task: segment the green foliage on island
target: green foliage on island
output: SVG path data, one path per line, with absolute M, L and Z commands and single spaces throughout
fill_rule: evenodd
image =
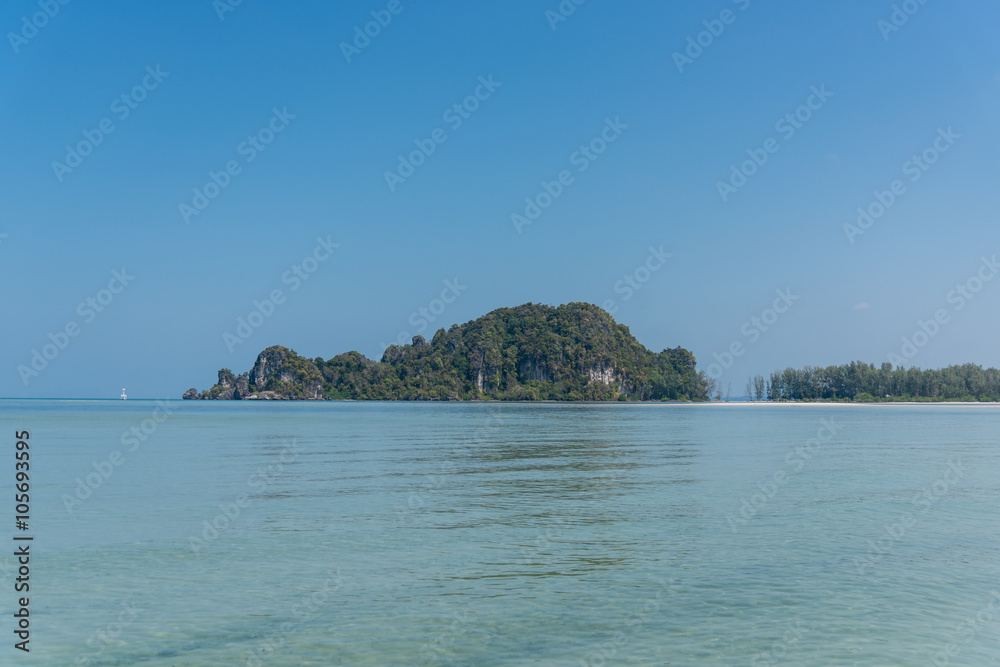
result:
M 287 352 L 280 374 L 271 375 L 259 389 L 266 391 L 270 391 L 288 398 L 298 400 L 307 400 L 316 398 L 322 390 L 322 375 L 316 366 L 309 360 L 286 348 L 280 348 Z
M 193 389 L 184 395 L 190 398 L 308 398 L 368 400 L 507 400 L 612 401 L 635 400 L 707 400 L 710 382 L 696 371 L 694 355 L 680 347 L 654 353 L 639 344 L 626 326 L 617 323 L 603 310 L 591 304 L 572 303 L 556 307 L 534 304 L 499 309 L 473 321 L 437 331 L 430 340 L 415 335 L 411 344 L 389 346 L 378 363 L 352 351 L 327 359 L 305 359 L 287 348 L 273 347 L 262 352 L 251 374 L 235 377 L 226 368 L 219 372 L 220 383 L 200 395 Z M 243 377 L 247 388 L 239 388 Z
M 884 362 L 880 367 L 862 362 L 853 362 L 841 366 L 793 368 L 773 372 L 768 379 L 758 375 L 748 380 L 747 387 L 750 397 L 756 400 L 781 401 L 849 401 L 861 403 L 886 402 L 943 402 L 947 401 L 986 402 L 1000 401 L 1000 370 L 993 368 L 984 369 L 979 365 L 967 364 L 932 370 L 896 367 Z

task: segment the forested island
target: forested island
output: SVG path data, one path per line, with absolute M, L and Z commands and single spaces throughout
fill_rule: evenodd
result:
M 252 370 L 238 376 L 228 369 L 219 370 L 217 384 L 202 393 L 193 388 L 184 393 L 184 399 L 248 400 L 448 400 L 665 401 L 707 401 L 713 383 L 697 371 L 694 354 L 680 347 L 652 352 L 637 341 L 626 326 L 615 322 L 607 312 L 589 303 L 570 303 L 556 307 L 534 304 L 499 309 L 468 323 L 438 330 L 429 341 L 416 335 L 410 344 L 389 346 L 378 362 L 353 351 L 326 359 L 307 359 L 284 347 L 272 346 L 260 353 Z
M 531 303 L 511 308 L 501 308 L 465 324 L 439 329 L 429 341 L 418 335 L 409 344 L 388 346 L 379 362 L 352 351 L 328 359 L 303 357 L 283 346 L 271 346 L 260 353 L 252 370 L 238 375 L 225 368 L 218 372 L 218 382 L 207 391 L 187 390 L 182 398 L 209 400 L 401 400 L 458 401 L 479 400 L 522 401 L 691 401 L 730 400 L 731 383 L 725 392 L 704 372 L 697 372 L 694 354 L 679 346 L 652 353 L 632 336 L 627 326 L 615 322 L 607 312 L 589 303 L 571 303 L 555 307 Z M 779 402 L 1000 402 L 1000 370 L 968 364 L 936 370 L 906 369 L 885 363 L 878 366 L 858 361 L 838 366 L 791 368 L 749 378 L 744 388 L 748 400 Z

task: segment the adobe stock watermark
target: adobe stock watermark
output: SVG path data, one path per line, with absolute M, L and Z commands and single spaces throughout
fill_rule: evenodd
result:
M 77 667 L 82 667 L 92 663 L 97 664 L 98 659 L 102 663 L 110 658 L 104 657 L 105 651 L 116 645 L 125 645 L 120 638 L 125 630 L 133 624 L 136 618 L 145 610 L 137 607 L 134 597 L 120 603 L 121 611 L 118 612 L 117 619 L 109 622 L 92 633 L 85 642 L 87 647 L 93 649 L 94 653 L 90 655 L 78 656 L 74 662 Z
M 679 73 L 683 74 L 685 66 L 693 64 L 699 58 L 722 36 L 728 26 L 733 24 L 737 20 L 738 14 L 729 9 L 724 9 L 717 18 L 703 21 L 704 30 L 692 37 L 687 37 L 687 46 L 683 52 L 675 51 L 672 56 Z M 751 0 L 732 0 L 733 4 L 737 5 L 740 11 L 745 11 L 751 6 Z
M 415 149 L 406 155 L 398 154 L 398 164 L 394 170 L 385 170 L 384 177 L 389 190 L 394 193 L 399 185 L 403 184 L 437 151 L 438 147 L 448 141 L 449 137 L 447 130 L 439 127 L 432 130 L 427 138 L 414 140 Z M 476 87 L 470 95 L 448 107 L 442 114 L 442 119 L 453 132 L 459 130 L 464 124 L 503 84 L 494 80 L 492 75 L 480 76 Z
M 752 493 L 749 498 L 740 497 L 741 505 L 739 513 L 727 515 L 726 522 L 733 533 L 738 533 L 738 526 L 745 526 L 776 496 L 778 492 L 789 480 L 802 471 L 805 466 L 840 429 L 834 419 L 821 419 L 820 424 L 815 437 L 808 440 L 805 445 L 799 445 L 787 453 L 784 460 L 785 466 L 756 484 L 759 493 Z
M 272 110 L 272 115 L 265 125 L 236 146 L 236 153 L 243 158 L 243 163 L 236 159 L 231 159 L 217 172 L 209 170 L 208 179 L 203 186 L 194 188 L 191 203 L 181 202 L 178 207 L 180 215 L 186 224 L 190 224 L 192 216 L 199 216 L 231 183 L 233 178 L 242 173 L 243 165 L 253 162 L 275 139 L 278 134 L 282 133 L 297 116 L 288 112 L 287 106 L 279 110 L 276 106 Z
M 270 486 L 287 473 L 285 467 L 297 461 L 299 455 L 304 451 L 297 445 L 297 441 L 294 437 L 290 443 L 286 444 L 277 456 L 277 462 L 266 466 L 262 465 L 249 475 L 246 484 L 253 492 L 249 494 L 239 494 L 229 503 L 219 503 L 219 512 L 210 520 L 203 520 L 202 525 L 201 536 L 189 535 L 189 546 L 194 554 L 198 555 L 206 548 L 219 539 L 224 533 L 233 528 L 244 510 L 248 508 L 256 497 L 266 492 Z
M 113 118 L 105 117 L 97 123 L 96 128 L 82 130 L 83 139 L 73 145 L 65 145 L 66 152 L 63 162 L 53 161 L 51 165 L 56 179 L 61 183 L 67 175 L 83 164 L 84 159 L 93 153 L 97 146 L 101 145 L 107 136 L 117 129 Z M 138 105 L 147 99 L 149 93 L 157 89 L 170 73 L 161 71 L 158 64 L 155 69 L 151 66 L 146 67 L 146 74 L 139 83 L 130 90 L 115 98 L 110 105 L 110 112 L 121 122 L 128 118 Z
M 59 14 L 63 6 L 69 4 L 70 0 L 39 0 L 38 6 L 41 11 L 22 16 L 20 29 L 16 32 L 9 32 L 7 36 L 14 53 L 18 54 L 21 47 L 25 45 L 38 34 L 39 30 L 48 25 L 49 21 Z
M 902 3 L 892 5 L 892 11 L 888 19 L 880 19 L 876 24 L 883 37 L 884 41 L 889 41 L 890 37 L 893 33 L 898 32 L 903 26 L 907 24 L 911 17 L 915 16 L 929 0 L 904 0 Z
M 77 485 L 72 495 L 64 493 L 61 498 L 68 513 L 73 514 L 75 508 L 79 507 L 113 476 L 114 472 L 128 460 L 121 450 L 114 450 L 104 460 L 92 462 L 93 472 L 88 473 L 82 480 L 79 476 L 76 480 Z M 135 453 L 142 443 L 146 442 L 173 413 L 166 400 L 160 400 L 151 415 L 121 435 L 120 442 L 123 448 L 128 446 L 127 453 Z
M 765 332 L 769 331 L 782 315 L 786 313 L 801 297 L 792 293 L 790 287 L 784 290 L 778 289 L 771 307 L 764 309 L 759 317 L 752 317 L 741 326 L 740 331 L 747 339 L 746 345 L 740 340 L 734 340 L 723 354 L 713 353 L 714 363 L 708 367 L 707 372 L 711 379 L 717 380 L 735 363 L 735 359 L 744 355 L 747 350 L 747 346 L 756 343 Z
M 933 317 L 927 320 L 917 320 L 917 329 L 909 336 L 904 336 L 898 354 L 894 351 L 888 354 L 887 360 L 895 366 L 902 366 L 911 360 L 940 332 L 941 328 L 951 322 L 951 316 L 946 308 L 935 310 Z M 964 282 L 958 284 L 945 295 L 946 302 L 953 305 L 954 312 L 961 311 L 1000 271 L 1000 267 L 995 254 L 990 258 L 982 257 L 978 270 Z
M 462 293 L 468 289 L 467 285 L 461 284 L 458 277 L 444 280 L 443 287 L 438 298 L 434 298 L 425 306 L 421 306 L 410 315 L 408 321 L 411 326 L 415 327 L 418 334 L 422 334 L 445 313 L 447 306 L 455 302 Z M 403 330 L 398 333 L 395 344 L 402 345 L 411 342 L 411 335 L 409 331 Z M 383 350 L 387 349 L 391 344 L 382 342 Z
M 917 516 L 909 512 L 902 512 L 895 523 L 885 523 L 877 541 L 867 540 L 869 548 L 863 557 L 854 557 L 854 563 L 859 575 L 864 576 L 869 568 L 873 568 L 880 563 L 885 556 L 891 554 L 895 547 L 905 536 L 908 530 L 917 524 Z M 919 514 L 925 514 L 941 499 L 948 494 L 957 483 L 964 478 L 964 467 L 960 459 L 956 461 L 949 460 L 946 468 L 941 478 L 912 498 L 911 505 L 915 508 L 919 508 Z
M 559 24 L 567 21 L 576 11 L 578 7 L 584 4 L 588 0 L 562 0 L 555 10 L 547 10 L 544 16 L 553 31 L 557 30 Z
M 751 148 L 746 151 L 748 159 L 737 165 L 731 165 L 731 171 L 728 181 L 717 181 L 716 187 L 723 202 L 727 202 L 732 195 L 737 193 L 769 161 L 771 156 L 779 152 L 782 146 L 778 139 L 769 137 L 760 148 Z M 822 109 L 834 94 L 826 89 L 825 84 L 818 87 L 812 86 L 809 95 L 804 103 L 793 111 L 786 114 L 775 123 L 775 130 L 780 133 L 785 142 L 789 141 L 812 119 L 815 113 Z
M 628 301 L 651 280 L 652 276 L 662 268 L 673 255 L 664 251 L 662 243 L 659 248 L 649 247 L 647 259 L 631 272 L 624 275 L 622 279 L 616 282 L 614 286 L 615 293 L 623 295 L 622 302 Z M 602 307 L 608 314 L 613 315 L 619 310 L 619 305 L 613 297 L 603 302 Z
M 856 237 L 861 236 L 867 231 L 892 208 L 897 201 L 908 192 L 906 184 L 902 179 L 895 179 L 886 191 L 874 191 L 874 200 L 867 205 L 857 208 L 858 217 L 855 224 L 845 223 L 843 229 L 849 242 L 853 245 Z M 916 183 L 933 165 L 937 163 L 942 155 L 950 150 L 962 135 L 955 134 L 950 126 L 946 129 L 938 128 L 936 137 L 932 144 L 919 153 L 914 155 L 902 165 L 901 170 L 904 176 L 908 176 L 911 183 Z
M 576 180 L 570 169 L 563 169 L 550 183 L 544 180 L 540 183 L 541 189 L 537 194 L 524 200 L 526 205 L 521 213 L 514 212 L 510 217 L 513 225 L 518 234 L 523 234 L 523 227 L 533 224 Z M 581 146 L 569 156 L 569 163 L 576 167 L 577 173 L 583 173 L 604 154 L 610 145 L 618 140 L 629 126 L 621 121 L 618 115 L 614 119 L 606 118 L 604 127 L 597 136 Z
M 351 43 L 341 41 L 339 45 L 347 63 L 350 64 L 355 56 L 360 55 L 382 31 L 390 25 L 394 17 L 402 13 L 405 7 L 400 0 L 390 0 L 384 9 L 374 10 L 370 12 L 372 19 L 362 26 L 355 26 L 353 39 Z
M 24 385 L 28 386 L 32 378 L 37 377 L 67 348 L 71 340 L 81 334 L 84 329 L 76 319 L 68 321 L 58 332 L 48 334 L 49 342 L 42 345 L 40 350 L 34 347 L 31 351 L 31 358 L 28 364 L 19 364 L 16 369 Z M 82 320 L 83 327 L 88 325 L 114 301 L 116 295 L 121 294 L 135 278 L 123 267 L 121 271 L 112 270 L 112 277 L 107 286 L 78 304 L 75 312 Z
M 287 299 L 285 292 L 277 287 L 262 301 L 254 300 L 252 309 L 246 317 L 241 316 L 236 319 L 236 326 L 233 333 L 227 331 L 222 334 L 222 339 L 230 353 L 234 352 L 238 346 L 248 341 L 252 336 L 276 311 L 278 306 L 283 305 Z M 281 275 L 282 284 L 290 285 L 289 292 L 294 293 L 317 271 L 322 263 L 328 260 L 339 247 L 340 243 L 333 243 L 329 235 L 325 238 L 317 237 L 317 246 L 299 262 L 294 264 Z

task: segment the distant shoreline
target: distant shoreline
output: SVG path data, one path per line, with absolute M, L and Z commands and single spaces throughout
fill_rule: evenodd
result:
M 747 401 L 717 402 L 701 403 L 701 405 L 729 405 L 752 406 L 787 406 L 791 407 L 814 406 L 837 406 L 858 407 L 901 406 L 991 406 L 995 407 L 1000 406 L 1000 402 L 934 401 L 906 401 L 851 402 L 817 401 L 789 401 L 775 402 L 767 401 L 751 402 Z
M 800 407 L 819 406 L 842 407 L 924 407 L 935 406 L 958 407 L 1000 407 L 1000 402 L 962 402 L 958 401 L 896 402 L 884 401 L 880 402 L 784 401 L 780 402 L 762 401 L 757 402 L 745 401 L 573 401 L 548 400 L 526 401 L 500 400 L 372 400 L 338 399 L 302 400 L 295 399 L 232 401 L 210 401 L 213 405 L 258 403 L 263 404 L 340 404 L 353 403 L 360 404 L 467 405 L 578 405 L 614 407 L 635 406 L 689 406 L 718 407 L 722 406 L 745 407 Z M 0 397 L 4 401 L 42 401 L 126 403 L 131 402 L 152 402 L 193 403 L 180 398 L 131 398 L 125 401 L 115 398 L 37 398 Z

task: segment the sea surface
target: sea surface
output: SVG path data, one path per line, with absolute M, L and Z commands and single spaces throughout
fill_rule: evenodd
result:
M 189 666 L 268 665 L 999 665 L 1000 657 L 1000 408 L 988 406 L 466 404 L 0 400 L 5 453 L 0 464 L 0 541 L 0 664 Z M 30 536 L 30 655 L 14 649 L 14 536 Z M 31 431 L 31 509 L 28 530 L 15 529 L 13 433 Z

